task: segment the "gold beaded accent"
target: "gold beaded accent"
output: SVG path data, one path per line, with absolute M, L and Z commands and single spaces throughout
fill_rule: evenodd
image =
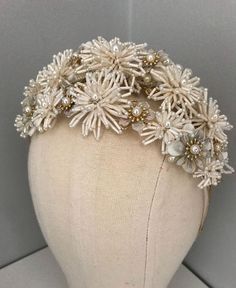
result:
M 72 55 L 70 59 L 69 58 L 69 62 L 68 64 L 73 68 L 77 67 L 77 66 L 81 65 L 81 59 L 80 57 L 76 55 Z
M 192 161 L 200 157 L 202 152 L 203 144 L 201 141 L 196 138 L 194 138 L 187 142 L 185 149 L 185 154 L 188 159 Z
M 148 109 L 141 103 L 136 102 L 138 101 L 133 101 L 131 106 L 130 107 L 127 111 L 128 111 L 128 117 L 131 121 L 132 123 L 141 121 L 145 121 L 146 118 L 148 114 Z
M 63 112 L 70 110 L 74 104 L 74 101 L 72 100 L 72 96 L 68 95 L 69 96 L 64 96 L 61 101 L 57 106 L 57 109 L 61 111 L 65 111 Z M 63 99 L 64 101 L 66 100 L 69 102 L 67 103 L 63 103 Z
M 152 92 L 153 88 L 148 87 L 150 88 L 144 88 L 144 91 L 147 96 Z
M 143 66 L 146 67 L 152 67 L 158 64 L 160 60 L 160 56 L 159 56 L 158 52 L 155 52 L 148 54 L 144 57 L 143 62 Z
M 218 157 L 221 153 L 222 152 L 226 149 L 227 145 L 226 143 L 222 143 L 218 141 L 215 140 L 213 143 L 214 150 L 214 154 Z
M 35 105 L 31 105 L 33 106 L 24 106 L 26 107 L 22 109 L 25 109 L 25 115 L 29 118 L 31 118 L 32 117 L 35 110 Z M 29 110 L 30 111 L 27 111 L 27 107 Z

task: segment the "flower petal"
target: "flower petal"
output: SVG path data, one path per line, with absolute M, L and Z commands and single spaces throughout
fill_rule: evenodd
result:
M 172 156 L 176 156 L 174 157 L 178 156 L 183 155 L 185 148 L 184 144 L 180 141 L 174 141 L 170 143 L 167 146 L 167 152 Z
M 146 125 L 142 122 L 137 122 L 132 124 L 132 129 L 139 133 L 140 134 L 145 126 Z
M 186 160 L 184 164 L 182 166 L 184 170 L 188 173 L 192 174 L 196 169 L 196 164 L 195 162 L 190 160 Z

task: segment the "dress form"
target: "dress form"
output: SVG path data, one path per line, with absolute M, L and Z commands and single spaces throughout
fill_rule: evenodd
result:
M 36 214 L 43 233 L 48 244 L 66 276 L 70 288 L 166 288 L 171 279 L 189 250 L 197 236 L 204 212 L 204 192 L 198 188 L 195 179 L 180 168 L 168 162 L 162 154 L 156 142 L 144 147 L 135 131 L 127 130 L 123 135 L 117 135 L 109 129 L 105 131 L 100 141 L 96 141 L 92 135 L 85 138 L 81 135 L 80 127 L 69 128 L 66 119 L 59 119 L 54 128 L 42 135 L 33 136 L 30 144 L 29 159 L 29 178 L 31 191 Z

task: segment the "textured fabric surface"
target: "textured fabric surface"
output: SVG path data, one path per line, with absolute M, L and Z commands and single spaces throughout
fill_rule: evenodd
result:
M 1 288 L 64 288 L 68 288 L 66 281 L 62 272 L 55 260 L 48 247 L 23 259 L 1 270 L 0 271 L 0 278 Z M 193 274 L 186 268 L 182 264 L 172 280 L 168 288 L 183 288 L 187 287 L 196 288 L 206 288 L 206 286 Z M 76 287 L 79 288 L 84 288 L 82 287 Z
M 33 136 L 30 147 L 29 158 L 29 177 L 33 200 L 40 225 L 48 243 L 66 275 L 71 287 L 75 288 L 79 285 L 90 288 L 151 287 L 166 287 L 191 246 L 197 235 L 203 211 L 203 191 L 197 188 L 195 180 L 188 174 L 174 165 L 167 162 L 155 143 L 145 147 L 139 141 L 135 132 L 128 130 L 125 134 L 118 136 L 110 131 L 106 131 L 100 141 L 96 141 L 92 136 L 84 138 L 80 133 L 79 127 L 68 129 L 65 119 L 61 119 L 53 129 L 41 136 Z

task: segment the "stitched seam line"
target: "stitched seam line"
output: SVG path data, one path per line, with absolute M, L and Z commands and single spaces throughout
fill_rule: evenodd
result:
M 154 189 L 154 192 L 151 201 L 149 210 L 147 224 L 146 235 L 146 239 L 145 256 L 145 260 L 144 273 L 143 288 L 145 288 L 146 282 L 147 267 L 148 253 L 148 246 L 149 234 L 149 230 L 151 215 L 153 205 L 156 194 L 156 192 L 159 182 L 161 173 L 164 163 L 166 156 L 164 156 L 158 173 Z

